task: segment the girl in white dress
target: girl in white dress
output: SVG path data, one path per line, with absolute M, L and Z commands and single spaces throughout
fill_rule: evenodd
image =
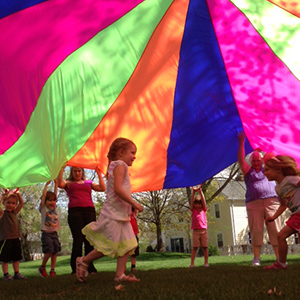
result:
M 111 144 L 108 156 L 109 163 L 107 173 L 107 198 L 100 213 L 98 220 L 89 224 L 82 229 L 82 231 L 86 238 L 94 248 L 89 254 L 83 257 L 78 257 L 76 261 L 76 274 L 79 281 L 84 282 L 88 274 L 87 270 L 90 263 L 104 256 L 117 257 L 117 264 L 115 278 L 115 282 L 130 281 L 139 281 L 134 275 L 125 275 L 124 273 L 129 255 L 134 254 L 134 251 L 137 246 L 137 242 L 130 222 L 130 218 L 132 207 L 142 212 L 143 208 L 140 204 L 133 200 L 131 196 L 131 186 L 128 171 L 128 167 L 132 165 L 137 151 L 135 144 L 130 140 L 123 138 L 118 138 Z

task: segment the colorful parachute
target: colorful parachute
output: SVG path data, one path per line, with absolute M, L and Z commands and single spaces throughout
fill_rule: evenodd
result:
M 0 3 L 0 95 L 1 99 L 0 120 L 0 186 L 5 187 L 25 186 L 54 179 L 64 163 L 93 169 L 97 165 L 106 172 L 108 147 L 116 137 L 122 136 L 133 140 L 138 148 L 136 161 L 131 169 L 133 191 L 153 190 L 194 185 L 209 178 L 237 160 L 237 132 L 244 130 L 247 137 L 246 152 L 258 147 L 265 151 L 292 155 L 300 163 L 300 5 L 298 1 L 265 0 L 52 0 L 7 0 Z

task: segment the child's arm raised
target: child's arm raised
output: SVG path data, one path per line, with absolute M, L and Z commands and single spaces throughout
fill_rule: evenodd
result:
M 5 189 L 4 189 L 0 198 L 0 204 L 2 204 L 4 196 L 5 195 L 7 190 Z M 0 218 L 3 216 L 4 212 L 1 206 L 0 207 Z
M 142 205 L 133 200 L 130 194 L 127 193 L 123 188 L 123 183 L 126 173 L 126 171 L 125 166 L 121 165 L 120 165 L 116 167 L 113 172 L 114 176 L 114 190 L 117 196 L 121 198 L 124 201 L 128 203 L 134 207 L 136 209 L 141 212 L 143 211 L 143 209 Z
M 193 210 L 194 208 L 195 193 L 196 191 L 193 187 L 192 189 L 192 193 L 191 198 L 190 209 Z
M 57 198 L 58 188 L 58 180 L 56 179 L 52 180 L 54 181 L 54 193 L 56 196 Z
M 15 193 L 18 197 L 18 204 L 15 209 L 14 211 L 16 215 L 17 214 L 18 214 L 22 208 L 24 204 L 24 202 L 23 198 L 19 192 L 20 191 L 16 190 Z
M 48 185 L 49 185 L 51 181 L 49 181 L 46 183 L 45 184 L 42 195 L 40 204 L 40 208 L 43 208 L 45 204 L 45 202 L 47 191 Z
M 95 169 L 95 170 L 98 176 L 99 182 L 99 184 L 93 183 L 92 184 L 92 189 L 96 191 L 105 191 L 106 187 L 105 189 L 105 184 L 100 170 L 97 166 Z
M 202 203 L 202 207 L 204 211 L 207 211 L 207 207 L 206 200 L 204 194 L 202 190 L 202 186 L 201 184 L 198 190 L 199 191 Z

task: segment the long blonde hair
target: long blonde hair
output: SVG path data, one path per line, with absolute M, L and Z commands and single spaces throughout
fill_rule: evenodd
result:
M 269 155 L 269 156 L 266 154 L 264 159 L 265 165 L 269 167 L 270 168 L 276 168 L 281 169 L 283 175 L 286 176 L 295 176 L 300 175 L 300 171 L 298 168 L 296 161 L 291 156 L 279 155 L 275 156 Z
M 77 167 L 72 166 L 70 170 L 70 173 L 68 179 L 67 177 L 67 181 L 72 181 L 72 182 L 74 181 L 73 170 L 76 168 L 78 168 L 82 170 L 82 173 L 81 180 L 86 180 L 85 172 L 83 168 Z
M 121 138 L 116 138 L 112 143 L 110 147 L 109 151 L 107 155 L 108 160 L 108 164 L 107 171 L 111 162 L 117 159 L 117 155 L 119 150 L 122 149 L 124 150 L 128 148 L 133 145 L 136 147 L 136 145 L 130 140 L 129 139 L 120 137 Z M 106 178 L 108 178 L 108 172 L 106 172 Z

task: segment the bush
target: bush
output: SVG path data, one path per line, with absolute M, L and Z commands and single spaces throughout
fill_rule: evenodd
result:
M 220 254 L 218 248 L 218 247 L 210 245 L 209 246 L 208 250 L 209 252 L 209 256 L 219 256 Z
M 147 245 L 146 252 L 155 252 L 155 251 L 151 245 L 149 245 L 148 247 Z
M 220 254 L 218 249 L 219 248 L 215 246 L 209 245 L 208 250 L 209 256 L 219 256 Z M 199 247 L 198 251 L 198 255 L 199 257 L 203 257 L 203 254 L 202 247 Z

